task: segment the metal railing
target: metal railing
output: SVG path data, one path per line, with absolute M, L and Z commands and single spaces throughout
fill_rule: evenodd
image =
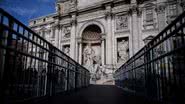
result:
M 39 97 L 50 96 L 62 92 L 72 90 L 78 88 L 84 87 L 89 85 L 90 74 L 89 71 L 80 65 L 68 56 L 41 37 L 13 17 L 4 11 L 5 10 L 0 9 L 0 98 L 3 103 L 7 103 L 24 102 L 31 98 L 30 101 Z
M 148 100 L 151 101 L 155 101 L 167 104 L 180 104 L 185 103 L 185 12 L 178 17 L 151 41 L 146 45 L 117 70 L 115 72 L 115 84 L 125 90 L 133 92 L 135 94 L 143 96 Z

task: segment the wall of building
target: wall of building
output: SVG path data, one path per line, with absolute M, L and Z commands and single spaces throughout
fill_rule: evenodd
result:
M 72 5 L 70 1 L 64 2 L 58 2 L 57 6 L 63 6 L 66 2 L 70 6 L 66 7 L 69 10 L 64 13 L 60 11 L 62 7 L 57 8 L 58 12 L 54 15 L 51 15 L 34 19 L 30 21 L 30 27 L 38 33 L 45 33 L 45 38 L 57 47 L 65 52 L 74 59 L 80 63 L 82 62 L 81 56 L 83 52 L 78 50 L 82 48 L 81 44 L 82 42 L 82 33 L 85 28 L 89 25 L 94 24 L 100 27 L 102 31 L 102 38 L 105 43 L 105 51 L 104 55 L 105 59 L 105 67 L 107 70 L 116 68 L 123 64 L 128 58 L 133 56 L 136 52 L 144 46 L 150 38 L 155 36 L 171 22 L 176 16 L 182 12 L 184 7 L 182 2 L 175 2 L 175 0 L 170 1 L 164 0 L 163 1 L 159 0 L 147 0 L 141 3 L 138 3 L 134 0 L 130 3 L 126 3 L 125 1 L 117 0 L 110 1 L 96 0 L 79 0 L 78 2 L 73 2 Z M 125 48 L 127 44 L 128 45 L 128 49 Z M 74 3 L 79 3 L 77 4 L 74 5 Z M 46 19 L 44 22 L 44 17 Z

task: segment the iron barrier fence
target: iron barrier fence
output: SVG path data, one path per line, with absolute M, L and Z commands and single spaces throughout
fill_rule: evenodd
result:
M 51 96 L 58 93 L 72 90 L 78 88 L 84 87 L 89 85 L 90 74 L 88 70 L 76 62 L 68 56 L 41 37 L 23 24 L 10 15 L 2 9 L 0 9 L 0 98 L 3 103 L 17 103 L 24 102 L 31 99 L 31 100 L 46 96 Z
M 147 100 L 151 101 L 155 101 L 160 103 L 169 104 L 184 104 L 185 102 L 185 12 L 178 17 L 161 32 L 138 52 L 125 63 L 118 69 L 115 72 L 115 84 L 125 90 L 132 92 L 137 95 L 143 96 L 148 99 Z

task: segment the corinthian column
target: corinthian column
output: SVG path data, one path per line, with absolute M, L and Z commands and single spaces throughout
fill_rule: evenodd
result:
M 139 38 L 140 40 L 139 35 L 139 27 L 138 29 L 139 25 L 137 24 L 139 24 L 138 20 L 139 22 L 138 18 L 137 13 L 138 15 L 138 9 L 137 4 L 135 0 L 132 0 L 131 5 L 132 5 L 130 9 L 130 11 L 131 15 L 130 13 L 132 20 L 131 24 L 132 22 L 131 26 L 132 24 L 131 31 L 131 36 L 129 37 L 129 41 L 131 45 L 130 50 L 130 56 L 133 56 L 140 48 L 140 43 Z
M 166 21 L 165 10 L 165 2 L 164 4 L 165 0 L 157 0 L 157 4 L 158 3 L 156 11 L 157 11 L 157 14 L 158 18 L 157 16 L 158 20 L 158 24 L 159 32 L 160 32 L 164 29 L 166 25 Z
M 111 65 L 112 65 L 112 58 L 113 60 L 112 56 L 113 58 L 112 53 L 112 23 L 111 22 L 112 18 L 111 9 L 111 5 L 107 5 L 106 10 L 106 14 L 107 28 L 106 44 L 106 64 Z
M 70 46 L 70 57 L 75 60 L 76 60 L 76 14 L 72 14 L 71 25 L 71 33 Z
M 61 42 L 62 38 L 62 25 L 60 25 L 59 32 L 59 49 L 62 50 L 62 46 Z
M 104 52 L 105 48 L 105 34 L 101 34 L 102 38 L 101 36 L 101 56 L 102 66 L 106 65 L 105 64 L 105 50 Z
M 55 39 L 54 38 L 55 41 L 54 45 L 58 48 L 59 48 L 59 28 L 60 26 L 58 24 L 54 26 L 55 30 L 54 35 L 56 36 L 54 37 Z
M 79 54 L 78 58 L 79 64 L 83 65 L 82 64 L 82 59 L 83 55 L 82 46 L 82 38 L 80 36 L 78 39 L 78 46 L 79 50 L 78 48 Z

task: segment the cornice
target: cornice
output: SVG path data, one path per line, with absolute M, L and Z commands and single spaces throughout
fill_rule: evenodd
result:
M 29 22 L 35 21 L 38 20 L 45 18 L 51 18 L 57 15 L 57 13 L 54 13 L 50 14 L 42 16 L 35 18 L 29 20 Z

